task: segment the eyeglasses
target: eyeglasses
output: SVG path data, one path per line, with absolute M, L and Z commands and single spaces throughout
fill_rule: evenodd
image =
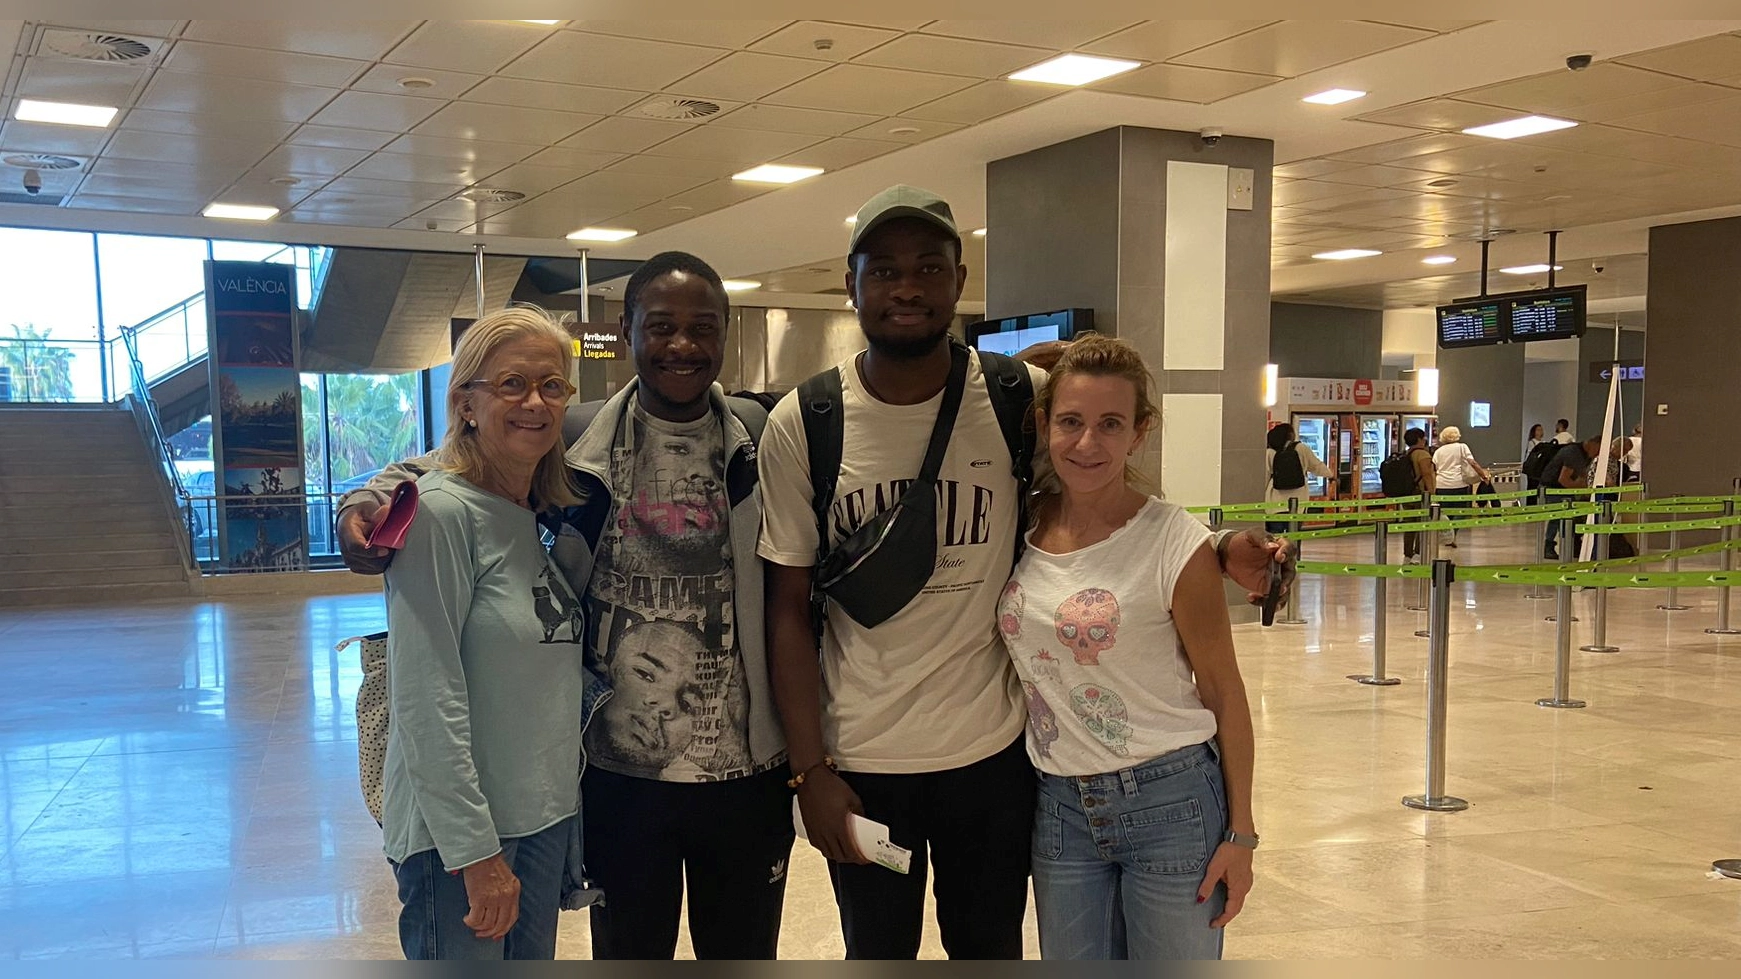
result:
M 529 391 L 534 390 L 532 383 L 522 374 L 510 371 L 500 374 L 493 380 L 476 379 L 465 383 L 465 387 L 486 386 L 498 397 L 506 401 L 517 403 L 524 401 Z M 560 375 L 550 375 L 537 382 L 535 390 L 541 400 L 550 405 L 564 404 L 577 390 L 576 386 Z

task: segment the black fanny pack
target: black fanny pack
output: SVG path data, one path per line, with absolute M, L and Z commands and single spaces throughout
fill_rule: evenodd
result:
M 831 549 L 827 545 L 827 514 L 833 499 L 833 485 L 838 476 L 838 464 L 827 475 L 827 492 L 816 495 L 820 552 L 815 578 L 816 597 L 836 603 L 852 620 L 869 629 L 881 624 L 906 607 L 927 584 L 936 564 L 937 546 L 936 518 L 938 477 L 964 392 L 968 352 L 963 346 L 951 344 L 951 369 L 920 473 L 895 504 L 864 523 Z M 844 428 L 838 412 L 828 411 L 833 416 L 824 423 Z M 838 373 L 828 372 L 838 385 Z

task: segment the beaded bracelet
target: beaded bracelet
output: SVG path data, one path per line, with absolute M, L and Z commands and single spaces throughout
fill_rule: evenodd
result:
M 838 771 L 834 758 L 825 754 L 821 760 L 786 781 L 788 788 L 795 789 L 804 784 L 809 773 L 821 766 L 825 766 L 832 771 Z

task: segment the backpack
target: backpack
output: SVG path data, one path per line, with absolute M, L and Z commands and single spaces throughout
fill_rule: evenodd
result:
M 1271 483 L 1274 488 L 1282 491 L 1298 489 L 1306 485 L 1304 466 L 1298 452 L 1299 441 L 1295 440 L 1287 443 L 1283 449 L 1275 453 L 1271 470 Z
M 842 381 L 839 368 L 831 368 L 804 381 L 797 390 L 805 433 L 819 543 L 818 568 L 828 546 L 827 517 L 835 495 L 843 448 L 844 430 Z M 1017 486 L 1018 530 L 1015 536 L 1014 559 L 1019 562 L 1025 543 L 1027 504 L 1032 482 L 1032 463 L 1036 433 L 1026 422 L 1031 412 L 1034 394 L 1032 378 L 1026 365 L 1006 355 L 987 351 L 977 351 L 987 391 L 1011 460 Z
M 1416 495 L 1420 492 L 1412 459 L 1414 448 L 1405 448 L 1388 456 L 1379 466 L 1379 472 L 1382 492 L 1385 497 L 1403 497 Z
M 1536 445 L 1522 463 L 1521 470 L 1525 476 L 1533 480 L 1542 480 L 1544 471 L 1552 459 L 1565 445 L 1551 440 L 1547 440 Z

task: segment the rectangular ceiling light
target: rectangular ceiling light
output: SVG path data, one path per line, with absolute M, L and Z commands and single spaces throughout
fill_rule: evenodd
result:
M 1140 62 L 1075 54 L 1065 54 L 1008 76 L 1010 80 L 1040 82 L 1050 84 L 1070 86 L 1080 86 L 1137 68 Z
M 1380 251 L 1365 249 L 1351 248 L 1314 254 L 1312 258 L 1323 260 L 1344 260 L 1382 255 Z
M 726 279 L 721 282 L 726 291 L 731 292 L 736 292 L 749 291 L 761 288 L 762 283 L 758 281 L 748 280 L 738 280 Z
M 1499 139 L 1510 139 L 1574 127 L 1579 124 L 1572 121 L 1542 116 L 1532 115 L 1497 123 L 1464 129 L 1462 133 Z
M 635 236 L 639 233 L 635 230 L 589 227 L 580 229 L 571 233 L 566 236 L 567 240 L 598 242 L 618 242 Z
M 974 230 L 970 233 L 974 236 L 983 237 L 987 236 L 987 228 L 982 227 Z
M 1498 271 L 1506 274 L 1525 275 L 1544 273 L 1550 270 L 1547 264 L 1528 265 L 1502 268 Z M 1562 266 L 1554 265 L 1551 270 L 1556 271 L 1563 270 Z
M 1363 91 L 1337 88 L 1333 88 L 1302 98 L 1303 102 L 1322 105 L 1337 105 L 1364 97 L 1367 93 Z
M 1422 264 L 1435 265 L 1443 265 L 1455 263 L 1457 260 L 1454 256 L 1444 255 L 1428 256 L 1422 260 Z
M 769 164 L 765 164 L 733 175 L 732 180 L 762 183 L 789 184 L 824 173 L 823 168 Z
M 107 127 L 119 110 L 115 107 L 79 104 L 26 99 L 20 99 L 15 110 L 15 118 L 20 121 L 38 122 L 100 128 Z
M 204 216 L 214 218 L 260 221 L 268 220 L 280 212 L 276 207 L 214 203 L 207 206 L 202 212 Z

